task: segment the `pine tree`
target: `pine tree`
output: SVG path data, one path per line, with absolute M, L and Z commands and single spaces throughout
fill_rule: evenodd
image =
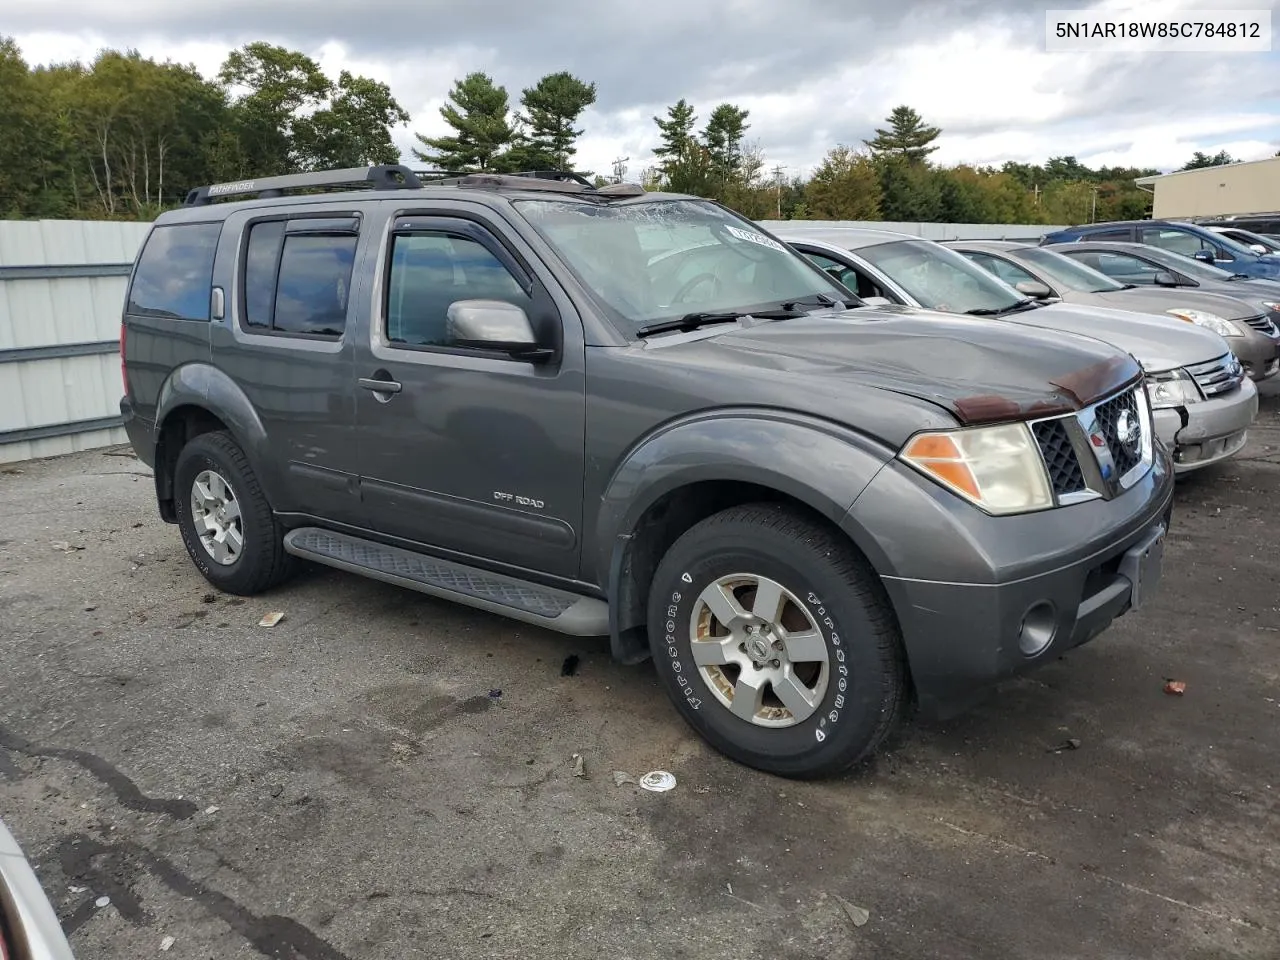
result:
M 729 103 L 722 103 L 713 110 L 704 129 L 702 138 L 710 157 L 714 170 L 725 183 L 734 180 L 742 170 L 742 144 L 748 126 L 746 122 L 749 112 Z
M 889 129 L 876 128 L 876 138 L 865 142 L 876 159 L 898 159 L 913 163 L 923 162 L 937 147 L 930 145 L 941 133 L 939 128 L 925 125 L 919 114 L 906 105 L 895 107 L 887 119 Z
M 582 112 L 596 101 L 596 85 L 581 80 L 566 71 L 543 76 L 534 87 L 522 91 L 523 112 L 518 116 L 520 128 L 512 148 L 502 161 L 503 169 L 569 169 L 578 139 L 584 131 L 574 127 Z
M 672 171 L 690 152 L 690 146 L 695 142 L 694 127 L 696 120 L 696 115 L 692 106 L 683 98 L 667 109 L 667 120 L 657 117 L 653 118 L 660 131 L 662 143 L 652 151 L 658 159 L 658 170 L 663 178 L 669 179 Z
M 514 135 L 512 126 L 508 119 L 508 94 L 504 87 L 496 85 L 488 75 L 482 72 L 473 72 L 455 83 L 450 95 L 451 102 L 440 108 L 441 117 L 457 132 L 453 135 L 434 138 L 417 135 L 418 140 L 427 150 L 413 149 L 414 156 L 443 170 L 461 172 L 493 170 L 495 158 L 511 145 Z

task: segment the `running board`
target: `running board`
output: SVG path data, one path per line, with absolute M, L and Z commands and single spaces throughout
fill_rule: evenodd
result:
M 609 636 L 609 612 L 606 602 L 388 545 L 319 528 L 307 527 L 289 531 L 284 540 L 285 551 L 295 556 L 446 599 L 570 635 L 579 636 Z

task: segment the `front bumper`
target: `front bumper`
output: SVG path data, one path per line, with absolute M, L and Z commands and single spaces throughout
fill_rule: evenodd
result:
M 859 498 L 845 521 L 852 537 L 870 537 L 880 550 L 877 565 L 899 621 L 920 709 L 926 716 L 946 717 L 962 711 L 996 682 L 1039 666 L 1096 637 L 1116 618 L 1146 602 L 1159 578 L 1163 539 L 1172 514 L 1173 470 L 1167 454 L 1158 452 L 1151 472 L 1114 500 L 1097 500 L 1021 516 L 990 517 L 896 463 L 886 467 Z
M 1247 442 L 1247 429 L 1255 420 L 1258 410 L 1257 388 L 1251 380 L 1245 379 L 1238 390 L 1225 397 L 1219 397 L 1180 407 L 1153 410 L 1155 433 L 1173 455 L 1174 469 L 1177 474 L 1183 474 L 1222 461 L 1239 452 Z

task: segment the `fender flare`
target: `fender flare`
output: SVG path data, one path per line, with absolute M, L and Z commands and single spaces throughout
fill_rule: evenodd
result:
M 274 503 L 278 485 L 276 478 L 266 467 L 272 462 L 268 454 L 268 441 L 266 429 L 246 394 L 226 373 L 206 362 L 192 362 L 176 368 L 165 381 L 158 396 L 156 408 L 156 439 L 158 444 L 167 420 L 175 410 L 185 407 L 194 407 L 215 416 L 224 423 L 251 463 L 269 499 Z M 157 486 L 161 480 L 157 472 Z
M 647 579 L 658 559 L 635 554 L 638 529 L 648 511 L 661 500 L 683 488 L 710 481 L 759 485 L 801 502 L 846 532 L 882 575 L 883 551 L 847 521 L 851 506 L 895 452 L 887 445 L 842 426 L 814 417 L 769 410 L 734 408 L 686 416 L 665 424 L 639 441 L 621 458 L 604 489 L 595 530 L 595 574 L 604 584 L 610 603 L 611 643 L 615 657 L 624 663 L 638 662 L 647 656 L 647 640 L 642 638 Z

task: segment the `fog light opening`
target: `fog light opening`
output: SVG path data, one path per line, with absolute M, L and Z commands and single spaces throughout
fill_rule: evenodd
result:
M 1056 632 L 1056 618 L 1054 605 L 1047 601 L 1040 601 L 1029 608 L 1024 614 L 1019 633 L 1019 648 L 1026 657 L 1035 657 L 1044 651 L 1051 643 Z

